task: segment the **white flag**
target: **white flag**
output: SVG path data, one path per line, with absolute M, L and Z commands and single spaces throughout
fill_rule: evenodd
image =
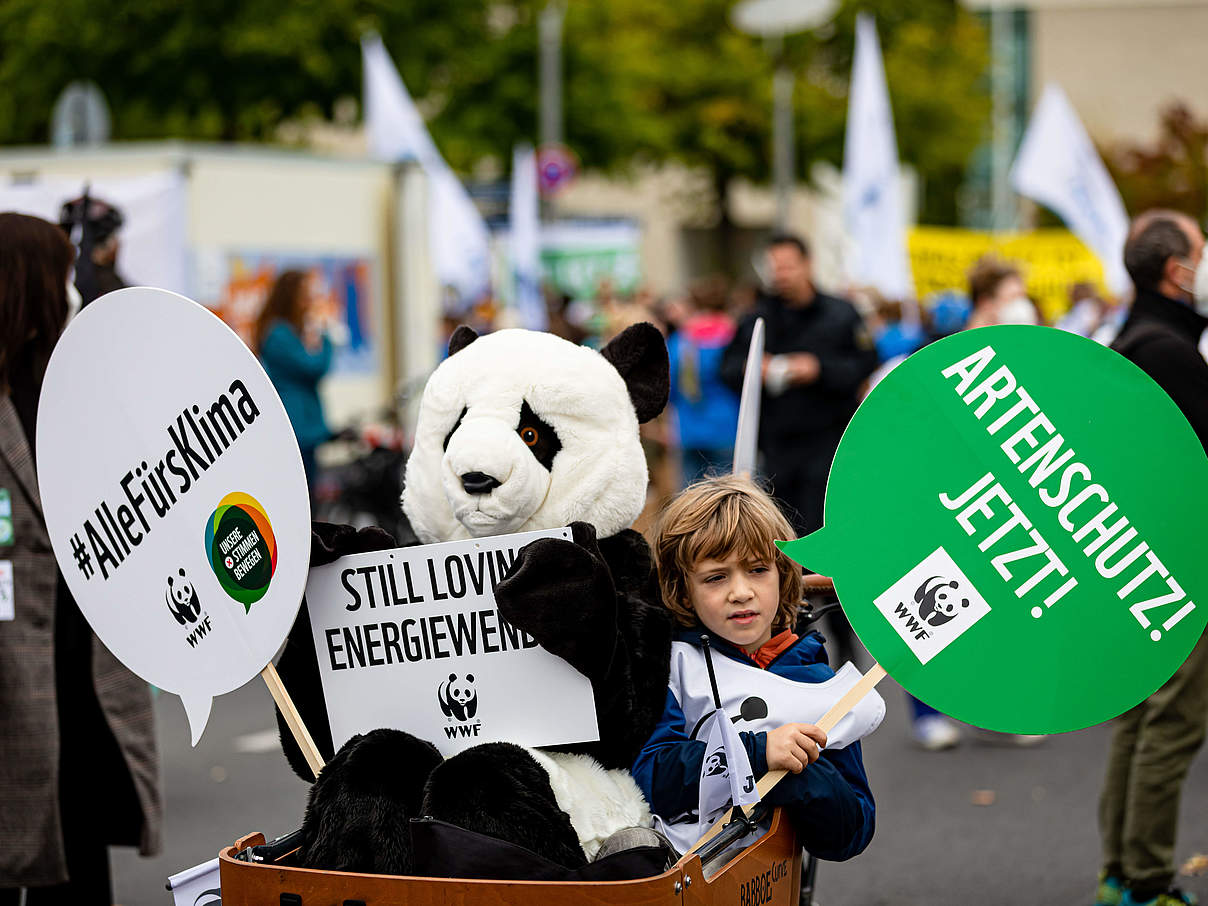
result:
M 1103 264 L 1109 288 L 1118 294 L 1128 291 L 1130 282 L 1123 265 L 1123 247 L 1128 233 L 1128 218 L 1119 193 L 1077 115 L 1060 87 L 1051 83 L 1045 90 L 1033 114 L 1010 174 L 1011 183 L 1017 192 L 1052 209 L 1083 242 L 1095 252 Z
M 757 318 L 753 326 L 740 398 L 740 404 L 734 448 L 733 474 L 748 477 L 754 476 L 757 459 L 759 429 L 763 384 L 762 372 L 765 343 L 765 326 L 763 318 Z
M 541 290 L 540 275 L 539 204 L 536 157 L 532 146 L 525 144 L 514 147 L 510 207 L 510 245 L 515 297 L 520 326 L 532 330 L 546 330 L 548 326 L 548 314 Z
M 435 272 L 442 285 L 453 287 L 464 302 L 473 302 L 489 290 L 488 232 L 484 221 L 464 187 L 439 153 L 417 109 L 379 36 L 372 34 L 362 38 L 365 119 L 371 156 L 389 162 L 413 158 L 422 166 L 429 181 L 430 252 Z
M 220 875 L 219 860 L 215 858 L 207 862 L 182 871 L 168 878 L 168 886 L 173 895 L 175 906 L 221 906 Z
M 890 103 L 875 24 L 870 16 L 861 13 L 858 18 L 846 131 L 842 193 L 845 223 L 854 243 L 854 255 L 849 267 L 849 275 L 853 282 L 874 287 L 889 299 L 908 300 L 914 295 L 907 250 L 906 233 L 900 190 L 899 166 Z
M 700 778 L 698 800 L 699 829 L 703 833 L 729 806 L 747 806 L 760 800 L 753 773 L 745 747 L 731 719 L 721 708 L 707 718 L 700 734 L 707 740 Z

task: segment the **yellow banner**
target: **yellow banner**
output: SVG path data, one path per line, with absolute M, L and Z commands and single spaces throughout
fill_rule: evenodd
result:
M 990 253 L 1018 266 L 1025 280 L 1028 292 L 1038 303 L 1044 316 L 1050 323 L 1069 308 L 1069 288 L 1073 283 L 1090 282 L 1107 298 L 1102 265 L 1094 254 L 1068 230 L 1046 229 L 1020 233 L 995 233 L 942 227 L 913 227 L 909 233 L 908 240 L 912 271 L 918 297 L 921 301 L 933 293 L 955 289 L 968 294 L 968 271 L 981 256 Z

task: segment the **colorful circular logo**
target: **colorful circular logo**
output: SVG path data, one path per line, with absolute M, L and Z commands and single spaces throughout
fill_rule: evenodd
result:
M 267 593 L 277 562 L 277 547 L 271 524 L 262 506 L 249 494 L 234 492 L 225 496 L 207 522 L 205 543 L 211 566 L 219 582 L 228 595 L 243 604 L 246 612 Z

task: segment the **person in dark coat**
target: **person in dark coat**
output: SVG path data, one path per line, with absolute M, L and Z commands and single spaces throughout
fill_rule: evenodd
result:
M 788 516 L 798 534 L 805 535 L 822 526 L 824 493 L 830 465 L 842 434 L 858 404 L 860 386 L 878 365 L 875 345 L 859 314 L 848 301 L 819 291 L 814 285 L 808 246 L 797 236 L 778 233 L 767 244 L 767 259 L 775 290 L 759 294 L 754 311 L 744 317 L 722 360 L 722 377 L 736 392 L 741 390 L 745 363 L 755 320 L 761 316 L 765 321 L 764 389 L 761 412 L 759 444 L 765 471 L 777 498 L 789 506 Z
M 0 581 L 0 904 L 112 904 L 108 846 L 137 845 L 146 856 L 159 850 L 161 803 L 150 688 L 121 664 L 93 634 L 56 565 L 42 511 L 33 452 L 40 390 L 48 359 L 68 316 L 66 285 L 74 251 L 65 235 L 55 226 L 32 216 L 0 213 L 0 454 L 0 559 L 9 578 Z
M 1208 642 L 1205 634 L 1170 680 L 1150 697 L 1114 721 L 1105 780 L 1100 799 L 1099 820 L 1104 862 L 1096 902 L 1102 906 L 1174 906 L 1195 902 L 1194 897 L 1171 886 L 1175 875 L 1174 852 L 1182 783 L 1203 741 L 1208 720 Z M 1208 453 L 1208 366 L 1196 347 L 1208 323 L 1208 287 L 1202 259 L 1206 240 L 1191 217 L 1161 210 L 1143 213 L 1134 222 L 1124 248 L 1124 261 L 1137 294 L 1130 313 L 1112 348 L 1129 358 L 1159 384 L 1182 411 Z

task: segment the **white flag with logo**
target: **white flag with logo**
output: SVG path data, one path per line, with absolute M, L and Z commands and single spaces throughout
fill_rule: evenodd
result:
M 1128 233 L 1128 218 L 1120 195 L 1077 115 L 1061 88 L 1051 83 L 1045 90 L 1033 114 L 1010 174 L 1011 184 L 1018 193 L 1050 208 L 1062 218 L 1071 231 L 1096 253 L 1103 265 L 1109 288 L 1117 294 L 1128 291 L 1130 282 L 1123 265 L 1123 247 Z
M 874 20 L 865 13 L 858 16 L 845 143 L 842 195 L 845 222 L 854 244 L 854 254 L 849 267 L 850 278 L 857 283 L 874 287 L 889 299 L 909 300 L 914 294 L 907 249 L 906 232 L 900 189 L 899 165 L 890 102 Z
M 430 248 L 435 272 L 442 285 L 453 287 L 464 302 L 475 301 L 489 290 L 488 228 L 464 187 L 439 153 L 393 62 L 378 35 L 372 34 L 362 38 L 365 118 L 370 154 L 378 159 L 388 161 L 415 159 L 424 169 L 430 188 L 429 206 Z
M 717 709 L 706 721 L 701 733 L 707 742 L 701 770 L 698 799 L 699 826 L 703 831 L 730 806 L 747 806 L 760 800 L 753 773 L 745 747 L 732 721 L 723 710 Z
M 221 906 L 220 875 L 219 860 L 216 858 L 168 877 L 168 886 L 173 895 L 175 906 Z
M 514 147 L 510 204 L 510 246 L 516 303 L 520 327 L 541 331 L 548 329 L 548 316 L 540 284 L 539 202 L 536 155 L 531 145 L 524 144 Z

